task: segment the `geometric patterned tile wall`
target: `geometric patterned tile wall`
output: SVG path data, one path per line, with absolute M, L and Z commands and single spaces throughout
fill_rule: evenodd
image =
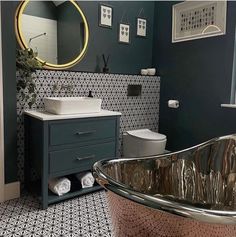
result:
M 102 108 L 107 110 L 118 111 L 122 113 L 120 125 L 120 143 L 122 147 L 121 135 L 124 131 L 143 128 L 148 128 L 158 132 L 159 112 L 160 82 L 160 78 L 155 76 L 126 75 L 116 74 L 88 73 L 82 72 L 39 70 L 35 73 L 36 90 L 37 95 L 36 102 L 32 109 L 44 109 L 43 99 L 44 97 L 87 96 L 90 89 L 94 96 L 103 99 Z M 23 111 L 29 107 L 25 105 L 19 92 L 17 95 L 17 149 L 18 155 L 17 159 L 18 163 L 18 173 L 19 179 L 23 184 L 24 178 L 24 136 Z M 142 84 L 142 95 L 138 97 L 127 97 L 127 86 L 130 84 Z M 57 84 L 60 88 L 63 84 L 64 87 L 71 86 L 71 90 L 63 89 L 56 91 L 52 88 Z

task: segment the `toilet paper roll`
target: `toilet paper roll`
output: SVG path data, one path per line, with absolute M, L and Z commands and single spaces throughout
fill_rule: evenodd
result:
M 169 100 L 168 103 L 168 107 L 173 108 L 178 108 L 179 106 L 179 101 L 177 100 Z

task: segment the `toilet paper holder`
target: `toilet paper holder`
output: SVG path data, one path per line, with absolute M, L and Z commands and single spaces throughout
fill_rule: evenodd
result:
M 168 107 L 171 108 L 179 108 L 180 104 L 178 100 L 168 100 Z

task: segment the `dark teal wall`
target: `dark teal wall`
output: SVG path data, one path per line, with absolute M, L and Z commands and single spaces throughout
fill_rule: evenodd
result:
M 220 103 L 230 103 L 231 78 L 233 54 L 234 37 L 236 18 L 236 2 L 228 2 L 227 17 L 227 35 L 171 44 L 172 8 L 173 2 L 157 2 L 155 5 L 155 31 L 153 49 L 153 61 L 155 66 L 161 77 L 160 123 L 160 132 L 166 134 L 168 139 L 167 149 L 172 150 L 176 150 L 188 147 L 214 137 L 236 132 L 236 109 L 231 109 L 221 108 Z M 166 106 L 169 99 L 178 99 L 180 102 L 180 109 L 171 109 Z
M 74 59 L 79 55 L 83 48 L 84 36 L 84 31 L 83 22 L 81 15 L 78 12 L 74 5 L 73 6 L 70 2 L 66 2 L 62 4 L 60 4 L 57 8 L 57 35 L 58 43 L 57 41 L 58 53 L 58 63 L 61 64 L 67 63 Z
M 31 1 L 26 7 L 24 13 L 25 14 L 34 16 L 41 17 L 54 20 L 57 20 L 57 12 L 55 4 L 50 1 Z
M 154 10 L 154 2 L 146 1 L 112 1 L 108 3 L 113 7 L 114 12 L 113 25 L 113 29 L 104 28 L 98 26 L 98 12 L 99 2 L 89 1 L 80 1 L 79 3 L 87 18 L 90 30 L 90 36 L 88 49 L 84 58 L 81 62 L 71 69 L 72 70 L 80 71 L 99 72 L 103 67 L 102 57 L 103 52 L 106 55 L 110 54 L 110 61 L 109 63 L 110 71 L 114 73 L 118 73 L 139 74 L 141 68 L 146 68 L 152 65 L 153 22 Z M 131 43 L 130 45 L 118 43 L 118 24 L 121 20 L 123 15 L 126 11 L 127 15 L 122 18 L 126 19 L 127 17 L 131 26 Z M 140 38 L 136 37 L 136 18 L 142 8 L 148 21 L 147 38 Z
M 4 96 L 3 100 L 4 106 L 4 130 L 5 168 L 5 183 L 13 182 L 17 180 L 17 173 L 16 150 L 16 79 L 15 54 L 16 46 L 14 28 L 14 17 L 16 5 L 16 2 L 2 1 L 1 18 L 2 16 L 2 45 L 3 67 L 3 92 Z
M 106 55 L 110 54 L 110 63 L 109 61 L 110 72 L 115 73 L 139 74 L 141 68 L 152 67 L 152 54 L 153 32 L 154 6 L 154 1 L 119 1 L 103 2 L 112 6 L 114 14 L 113 17 L 113 25 L 112 29 L 104 28 L 98 26 L 99 4 L 102 2 L 92 1 L 77 1 L 86 16 L 89 24 L 90 34 L 88 49 L 85 56 L 81 62 L 68 70 L 78 71 L 100 72 L 103 67 L 102 56 L 103 52 Z M 126 21 L 128 15 L 128 21 L 131 27 L 131 43 L 130 45 L 118 43 L 118 23 L 121 21 L 122 17 Z M 140 12 L 142 8 L 144 13 L 141 15 L 146 17 L 148 21 L 147 37 L 145 38 L 136 37 L 136 18 Z M 35 14 L 41 16 L 43 7 L 36 2 L 32 3 L 40 10 Z M 74 44 L 70 40 L 69 45 Z M 35 8 L 33 6 L 32 12 Z

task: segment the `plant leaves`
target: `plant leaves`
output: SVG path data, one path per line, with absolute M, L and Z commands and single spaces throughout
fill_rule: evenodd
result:
M 36 86 L 34 79 L 34 73 L 35 73 L 37 69 L 41 69 L 45 64 L 46 62 L 41 63 L 41 62 L 37 60 L 38 53 L 33 51 L 33 49 L 31 48 L 23 49 L 18 49 L 20 48 L 16 49 L 16 65 L 20 78 L 17 83 L 17 91 L 21 91 L 22 89 L 21 95 L 23 99 L 27 102 L 29 99 L 28 105 L 30 109 L 36 102 L 36 98 L 37 96 L 35 92 Z M 28 89 L 28 93 L 27 95 L 27 91 Z M 24 90 L 27 89 L 26 91 Z

